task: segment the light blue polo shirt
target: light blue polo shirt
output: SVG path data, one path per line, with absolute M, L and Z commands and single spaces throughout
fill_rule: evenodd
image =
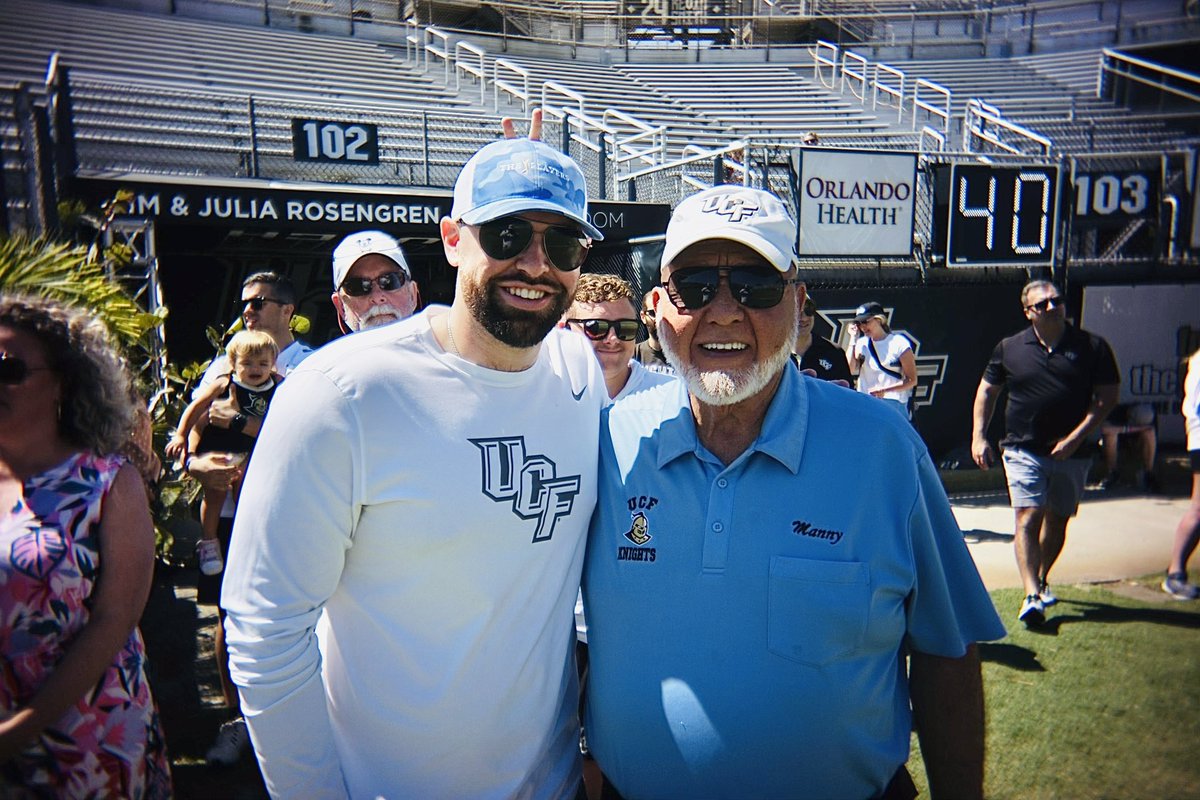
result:
M 682 381 L 655 388 L 610 407 L 603 415 L 599 501 L 590 529 L 583 589 L 589 632 L 587 740 L 605 774 L 626 798 L 869 798 L 881 792 L 908 755 L 911 725 L 904 647 L 936 655 L 959 658 L 971 642 L 1001 638 L 1006 634 L 975 568 L 924 445 L 908 423 L 873 398 L 787 370 L 768 411 L 759 439 L 728 468 L 699 444 Z

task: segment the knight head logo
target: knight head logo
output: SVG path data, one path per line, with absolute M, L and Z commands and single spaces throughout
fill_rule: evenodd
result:
M 624 533 L 624 537 L 636 545 L 641 546 L 647 543 L 653 538 L 649 531 L 649 523 L 644 513 L 639 511 L 633 516 L 630 530 Z

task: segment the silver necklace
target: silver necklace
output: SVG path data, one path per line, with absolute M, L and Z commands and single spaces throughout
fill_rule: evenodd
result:
M 446 316 L 447 340 L 451 350 L 456 356 L 463 357 L 457 346 L 453 338 L 451 321 L 449 312 Z

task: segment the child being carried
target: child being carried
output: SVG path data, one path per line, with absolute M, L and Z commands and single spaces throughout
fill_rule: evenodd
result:
M 278 349 L 274 340 L 265 332 L 243 330 L 229 340 L 226 350 L 231 372 L 219 377 L 201 389 L 185 410 L 165 451 L 168 456 L 185 464 L 189 453 L 189 437 L 195 432 L 200 432 L 194 453 L 218 452 L 228 454 L 231 463 L 237 463 L 249 456 L 256 439 L 243 432 L 248 417 L 264 417 L 276 387 L 282 379 L 274 370 Z M 201 503 L 202 537 L 197 547 L 201 571 L 206 575 L 215 575 L 223 570 L 223 559 L 217 535 L 221 511 L 227 491 L 205 488 Z M 222 396 L 233 396 L 239 412 L 228 429 L 207 424 L 207 413 L 212 403 Z M 231 488 L 236 502 L 239 485 Z

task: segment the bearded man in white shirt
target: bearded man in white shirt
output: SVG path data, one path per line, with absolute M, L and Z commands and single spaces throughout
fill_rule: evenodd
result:
M 430 307 L 405 320 L 345 337 L 324 347 L 290 376 L 277 394 L 245 481 L 223 595 L 232 670 L 267 787 L 275 798 L 490 797 L 571 798 L 580 785 L 572 615 L 581 568 L 586 528 L 595 502 L 599 410 L 607 400 L 604 378 L 585 340 L 556 326 L 571 300 L 590 241 L 603 236 L 588 220 L 584 175 L 571 159 L 536 140 L 513 139 L 491 143 L 471 157 L 456 183 L 452 212 L 440 225 L 445 254 L 458 276 L 453 305 Z

